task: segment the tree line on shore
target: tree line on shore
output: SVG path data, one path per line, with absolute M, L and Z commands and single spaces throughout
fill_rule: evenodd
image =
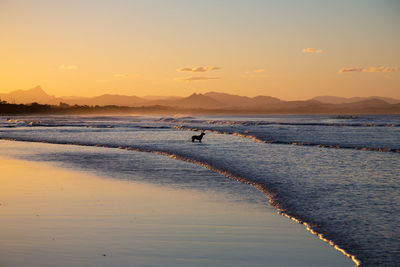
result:
M 147 107 L 131 107 L 111 105 L 105 106 L 72 105 L 67 104 L 62 102 L 58 105 L 39 104 L 35 102 L 28 104 L 14 104 L 3 101 L 0 100 L 0 114 L 3 115 L 46 114 L 55 114 L 53 115 L 62 114 L 113 114 L 115 113 L 120 114 L 136 112 L 168 111 L 171 108 L 159 106 Z
M 82 115 L 100 114 L 107 115 L 151 114 L 173 114 L 177 113 L 194 114 L 226 114 L 239 114 L 291 114 L 400 114 L 400 104 L 391 105 L 387 104 L 382 106 L 368 107 L 358 106 L 360 107 L 347 107 L 336 105 L 328 104 L 312 105 L 308 104 L 300 107 L 273 107 L 262 109 L 251 109 L 241 110 L 229 108 L 227 109 L 181 108 L 161 105 L 147 106 L 138 106 L 134 107 L 111 105 L 102 106 L 76 105 L 71 105 L 61 102 L 57 105 L 41 104 L 35 102 L 28 104 L 19 104 L 9 103 L 0 99 L 0 115 L 6 116 L 9 115 L 36 115 L 40 114 L 47 115 L 65 115 L 69 114 Z

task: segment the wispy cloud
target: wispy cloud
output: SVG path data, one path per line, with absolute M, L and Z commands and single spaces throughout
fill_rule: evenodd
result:
M 196 81 L 213 80 L 220 79 L 220 77 L 214 77 L 198 76 L 193 76 L 185 78 L 180 78 L 180 80 L 185 81 L 191 82 Z
M 349 68 L 343 68 L 339 70 L 339 73 L 350 72 L 362 72 L 363 70 L 363 68 L 359 67 L 351 67 Z
M 306 48 L 302 50 L 302 53 L 314 53 L 319 54 L 323 53 L 322 49 L 308 48 Z
M 371 73 L 376 72 L 382 72 L 387 73 L 392 72 L 396 72 L 397 70 L 396 68 L 387 66 L 382 66 L 378 67 L 371 67 L 367 68 L 357 67 L 343 68 L 339 70 L 339 73 L 354 72 L 367 72 Z
M 178 70 L 180 72 L 206 72 L 215 70 L 219 70 L 222 68 L 218 67 L 201 66 L 192 68 L 188 67 L 185 67 Z
M 378 67 L 370 67 L 367 69 L 362 70 L 365 72 L 395 72 L 397 71 L 396 68 L 387 66 L 382 66 Z
M 78 69 L 78 66 L 74 65 L 60 65 L 59 68 L 61 70 L 74 70 Z

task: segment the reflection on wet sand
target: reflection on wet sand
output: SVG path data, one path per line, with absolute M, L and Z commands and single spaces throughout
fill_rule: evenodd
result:
M 171 266 L 181 265 L 202 266 L 208 264 L 215 266 L 241 266 L 245 264 L 255 266 L 273 265 L 312 266 L 351 266 L 351 261 L 314 237 L 306 233 L 301 226 L 275 214 L 272 209 L 261 210 L 248 203 L 230 202 L 217 195 L 193 190 L 179 190 L 140 183 L 121 181 L 53 167 L 43 163 L 38 163 L 2 158 L 0 166 L 0 211 L 2 223 L 2 234 L 0 238 L 0 265 L 7 266 L 51 265 L 56 266 L 124 266 L 132 265 Z

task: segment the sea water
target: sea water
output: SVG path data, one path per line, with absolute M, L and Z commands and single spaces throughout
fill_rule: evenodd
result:
M 57 161 L 84 169 L 90 169 L 112 174 L 116 172 L 127 179 L 140 179 L 143 175 L 132 175 L 131 164 L 135 164 L 135 171 L 146 173 L 146 182 L 224 191 L 229 194 L 239 195 L 242 199 L 266 205 L 253 191 L 237 190 L 232 182 L 226 182 L 222 179 L 203 179 L 201 173 L 192 172 L 184 177 L 162 177 L 163 169 L 169 167 L 152 161 L 137 159 L 134 163 L 120 150 L 149 152 L 196 164 L 222 174 L 228 179 L 244 183 L 265 193 L 271 203 L 280 213 L 306 225 L 309 230 L 366 266 L 395 266 L 399 264 L 400 252 L 400 181 L 400 115 L 386 115 L 337 116 L 191 116 L 179 115 L 162 117 L 136 116 L 103 116 L 99 117 L 81 116 L 53 116 L 0 118 L 0 139 L 52 143 L 79 146 L 98 146 L 116 152 L 102 154 L 67 152 L 40 154 L 39 160 Z M 191 135 L 206 132 L 202 142 L 191 143 Z

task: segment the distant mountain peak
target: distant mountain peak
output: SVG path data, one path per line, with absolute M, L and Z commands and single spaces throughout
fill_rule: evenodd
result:
M 203 94 L 199 93 L 194 93 L 189 96 L 190 97 L 198 97 L 205 96 Z
M 40 85 L 37 86 L 30 89 L 24 90 L 17 90 L 10 93 L 9 94 L 9 95 L 18 96 L 28 96 L 33 97 L 37 96 L 42 97 L 44 96 L 49 97 L 51 96 L 49 95 L 42 89 Z
M 27 90 L 18 90 L 11 92 L 7 94 L 2 94 L 0 98 L 4 99 L 9 102 L 14 103 L 30 103 L 35 102 L 43 104 L 47 104 L 49 103 L 53 104 L 57 103 L 57 98 L 53 97 L 55 96 L 48 95 L 39 85 L 35 87 Z
M 189 96 L 190 97 L 200 97 L 205 95 L 198 93 L 194 93 Z
M 165 102 L 166 105 L 177 106 L 175 107 L 192 108 L 219 108 L 225 106 L 225 105 L 216 100 L 212 98 L 199 93 L 194 93 L 189 96 L 175 101 L 171 101 Z
M 250 97 L 230 94 L 212 91 L 205 94 L 205 96 L 212 98 L 220 102 L 225 104 L 227 106 L 239 108 L 258 108 L 267 106 L 273 104 L 278 104 L 282 102 L 280 99 L 268 96 L 262 96 Z
M 33 93 L 43 95 L 48 95 L 41 87 L 40 85 L 39 85 L 35 87 L 25 91 L 27 93 Z
M 28 90 L 38 90 L 43 91 L 43 90 L 40 85 L 38 85 L 34 87 Z

